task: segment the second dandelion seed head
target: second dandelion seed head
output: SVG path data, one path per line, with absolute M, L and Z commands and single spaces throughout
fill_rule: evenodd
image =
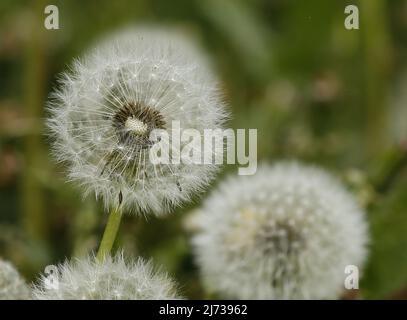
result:
M 363 212 L 349 193 L 332 177 L 323 170 L 294 163 L 282 163 L 272 167 L 262 166 L 254 177 L 233 177 L 221 184 L 220 189 L 209 198 L 197 219 L 200 231 L 193 239 L 197 258 L 207 287 L 228 297 L 247 299 L 300 299 L 337 298 L 344 289 L 345 267 L 350 264 L 362 267 L 366 257 L 367 227 Z

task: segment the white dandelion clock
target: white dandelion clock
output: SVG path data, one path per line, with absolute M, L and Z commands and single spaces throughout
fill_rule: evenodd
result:
M 151 147 L 158 142 L 150 138 L 155 129 L 165 130 L 172 137 L 174 121 L 179 124 L 179 129 L 194 129 L 203 134 L 205 129 L 222 128 L 226 116 L 218 88 L 218 82 L 202 54 L 186 39 L 174 32 L 145 28 L 128 30 L 110 37 L 88 53 L 84 58 L 74 63 L 71 71 L 62 77 L 60 89 L 54 93 L 49 109 L 51 114 L 48 124 L 52 136 L 54 153 L 58 160 L 68 163 L 69 178 L 80 183 L 87 193 L 93 192 L 104 201 L 106 207 L 115 207 L 120 203 L 123 211 L 153 212 L 158 215 L 167 212 L 170 208 L 190 199 L 192 195 L 203 190 L 213 178 L 219 166 L 215 164 L 173 163 L 153 163 L 149 157 Z M 224 152 L 216 147 L 212 153 Z
M 155 271 L 151 263 L 145 261 L 140 258 L 134 261 L 126 261 L 121 254 L 114 257 L 106 257 L 103 262 L 98 261 L 95 257 L 91 256 L 84 259 L 80 259 L 69 261 L 57 266 L 58 272 L 58 276 L 54 285 L 50 286 L 47 275 L 43 275 L 33 289 L 33 298 L 39 300 L 135 300 L 180 299 L 174 282 L 164 273 Z
M 309 167 L 294 163 L 282 163 L 273 167 L 266 166 L 260 167 L 255 176 L 233 177 L 221 184 L 220 189 L 207 200 L 199 216 L 200 231 L 193 240 L 197 258 L 203 276 L 208 288 L 228 297 L 247 299 L 325 299 L 337 298 L 344 291 L 345 269 L 346 265 L 355 265 L 361 269 L 366 258 L 367 226 L 363 212 L 354 199 L 334 178 L 320 169 Z
M 4 261 L 0 259 L 0 300 L 23 300 L 30 299 L 30 292 L 29 288 L 26 283 L 11 263 Z

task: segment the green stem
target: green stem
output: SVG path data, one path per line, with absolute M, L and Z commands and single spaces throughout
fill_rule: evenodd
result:
M 105 256 L 109 254 L 113 246 L 120 224 L 122 216 L 122 212 L 119 206 L 111 211 L 105 229 L 99 249 L 97 255 L 97 260 L 102 262 Z
M 39 177 L 44 171 L 44 155 L 41 132 L 41 126 L 38 125 L 42 117 L 44 102 L 45 85 L 46 81 L 45 53 L 46 39 L 43 29 L 43 20 L 42 12 L 45 5 L 42 1 L 37 1 L 31 9 L 35 14 L 30 29 L 30 36 L 28 39 L 26 52 L 25 81 L 25 95 L 24 108 L 26 118 L 34 124 L 30 126 L 24 141 L 24 159 L 26 164 L 24 172 L 22 176 L 22 221 L 23 227 L 31 242 L 37 243 L 43 246 L 47 241 L 49 228 L 46 215 L 43 186 L 41 185 Z
M 390 193 L 404 173 L 407 168 L 407 144 L 405 145 L 398 146 L 388 151 L 373 165 L 368 183 L 369 185 L 369 190 L 372 190 L 372 197 L 370 197 L 365 205 L 368 209 L 372 208 L 388 194 Z
M 377 192 L 382 194 L 388 192 L 392 187 L 395 182 L 400 176 L 401 172 L 407 167 L 407 146 L 401 146 L 388 151 L 385 155 L 382 161 L 381 165 L 377 171 L 376 175 L 373 177 L 372 182 Z
M 387 4 L 385 0 L 377 0 L 373 1 L 361 1 L 361 6 L 360 10 L 361 14 L 363 40 L 364 50 L 365 102 L 365 131 L 367 151 L 367 157 L 371 158 L 379 155 L 384 151 L 389 142 L 387 138 L 388 122 L 388 109 L 386 103 L 386 99 L 388 91 L 392 60 L 392 52 L 391 41 L 389 37 L 387 14 Z

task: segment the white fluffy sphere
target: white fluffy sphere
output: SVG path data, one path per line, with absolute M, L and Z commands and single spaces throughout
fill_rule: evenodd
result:
M 58 273 L 57 282 L 53 281 L 53 284 L 57 283 L 57 286 L 49 285 L 49 276 L 45 275 L 41 276 L 39 283 L 33 287 L 33 298 L 39 300 L 141 300 L 172 299 L 179 299 L 175 284 L 165 273 L 154 271 L 151 262 L 146 262 L 140 258 L 135 261 L 125 261 L 122 255 L 117 255 L 114 257 L 106 257 L 103 262 L 97 261 L 93 256 L 66 262 L 57 266 Z
M 30 298 L 30 292 L 29 288 L 18 272 L 13 265 L 8 262 L 4 261 L 0 259 L 0 300 L 24 300 Z
M 261 166 L 254 176 L 232 177 L 221 184 L 219 188 L 206 202 L 199 216 L 200 231 L 193 239 L 197 258 L 203 276 L 208 288 L 228 297 L 247 299 L 326 299 L 336 298 L 344 291 L 345 269 L 346 265 L 355 265 L 361 269 L 366 258 L 367 228 L 364 213 L 359 207 L 354 199 L 339 182 L 323 170 L 294 163 L 281 163 L 274 166 Z
M 53 139 L 53 151 L 57 159 L 68 164 L 69 178 L 83 185 L 86 194 L 92 192 L 102 199 L 106 207 L 115 206 L 120 202 L 125 211 L 144 212 L 152 210 L 157 215 L 165 213 L 172 207 L 190 199 L 192 195 L 203 190 L 213 178 L 219 166 L 215 164 L 204 165 L 187 163 L 153 164 L 149 158 L 150 147 L 158 141 L 150 141 L 150 134 L 155 129 L 167 130 L 171 137 L 173 121 L 179 121 L 181 129 L 197 129 L 202 136 L 204 129 L 222 128 L 226 115 L 218 88 L 218 82 L 205 59 L 193 43 L 174 31 L 140 28 L 127 30 L 109 37 L 72 66 L 72 71 L 63 75 L 60 81 L 60 89 L 55 92 L 49 105 L 50 117 L 47 123 Z M 224 152 L 219 148 L 214 148 L 213 153 Z M 187 143 L 181 142 L 181 149 Z

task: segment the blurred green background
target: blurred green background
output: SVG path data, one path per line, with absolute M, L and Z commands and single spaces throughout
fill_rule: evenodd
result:
M 346 294 L 344 298 L 364 298 L 407 299 L 407 7 L 407 1 L 393 0 L 329 0 L 215 0 L 51 1 L 20 1 L 2 0 L 0 7 L 0 256 L 15 263 L 19 270 L 30 280 L 47 265 L 62 261 L 65 257 L 80 256 L 97 248 L 106 218 L 102 208 L 92 199 L 82 200 L 80 190 L 65 181 L 64 168 L 55 164 L 50 157 L 43 125 L 45 102 L 59 74 L 100 36 L 130 23 L 154 22 L 178 26 L 197 38 L 209 54 L 221 78 L 223 91 L 233 117 L 229 125 L 234 128 L 258 128 L 258 158 L 272 163 L 279 159 L 294 158 L 321 165 L 333 171 L 354 191 L 362 205 L 366 207 L 372 235 L 370 256 L 359 291 Z M 188 240 L 191 229 L 187 213 L 199 206 L 201 200 L 197 198 L 194 203 L 164 218 L 125 217 L 117 244 L 129 255 L 151 257 L 177 279 L 185 296 L 192 298 L 208 298 L 203 290 Z M 44 25 L 44 9 L 49 3 L 59 7 L 60 30 L 45 30 Z M 344 9 L 347 4 L 357 5 L 360 12 L 360 30 L 346 30 Z M 222 174 L 237 169 L 226 165 Z

